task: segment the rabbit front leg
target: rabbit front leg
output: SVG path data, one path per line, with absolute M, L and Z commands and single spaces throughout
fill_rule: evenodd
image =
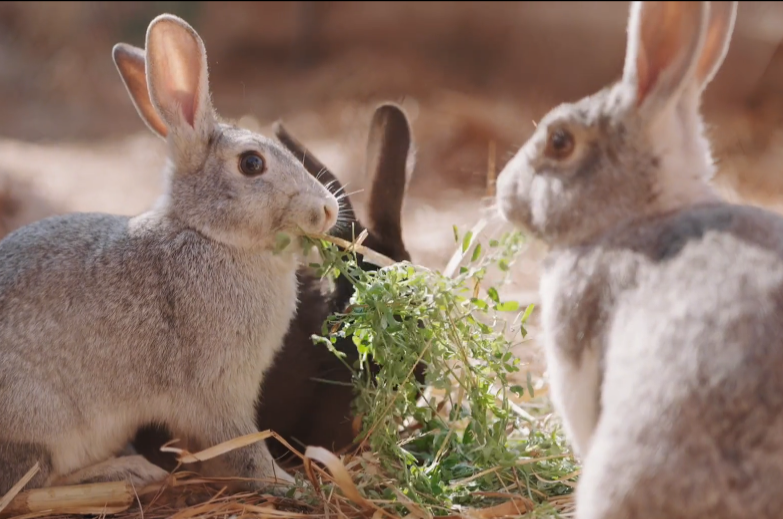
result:
M 601 283 L 579 283 L 573 278 L 576 270 L 572 257 L 561 257 L 550 265 L 549 270 L 542 276 L 540 288 L 542 303 L 542 322 L 544 330 L 544 343 L 552 404 L 562 419 L 565 432 L 577 456 L 584 458 L 587 454 L 600 415 L 601 369 L 601 342 L 603 317 L 601 291 L 594 288 Z
M 547 343 L 546 352 L 551 398 L 554 405 L 562 418 L 564 427 L 576 454 L 582 459 L 587 454 L 600 413 L 600 377 L 598 352 L 591 348 L 586 348 L 578 359 L 571 356 L 557 345 Z
M 268 449 L 265 441 L 259 441 L 250 445 L 233 450 L 203 463 L 203 472 L 205 476 L 242 478 L 244 481 L 239 486 L 252 491 L 270 491 L 274 485 L 284 485 L 294 483 L 295 479 L 278 466 Z M 208 423 L 199 424 L 201 430 L 200 434 L 193 435 L 199 443 L 208 447 L 234 439 L 238 437 L 259 432 L 250 412 L 249 416 L 226 418 L 220 420 L 214 419 Z

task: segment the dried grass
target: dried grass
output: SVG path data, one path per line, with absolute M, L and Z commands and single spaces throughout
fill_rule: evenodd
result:
M 177 453 L 181 465 L 207 460 L 272 436 L 284 444 L 303 461 L 303 473 L 306 479 L 293 498 L 285 498 L 274 495 L 244 492 L 228 493 L 227 487 L 238 480 L 223 478 L 204 478 L 192 472 L 176 471 L 163 483 L 138 489 L 126 482 L 112 482 L 44 488 L 19 492 L 38 471 L 38 463 L 0 501 L 0 518 L 68 518 L 88 515 L 109 516 L 119 519 L 155 519 L 169 517 L 173 519 L 241 517 L 271 518 L 399 518 L 381 506 L 385 501 L 364 498 L 363 487 L 354 481 L 362 482 L 361 472 L 381 470 L 372 456 L 357 454 L 340 457 L 321 447 L 308 447 L 303 455 L 270 430 L 233 439 L 197 453 L 167 447 L 163 448 Z M 457 515 L 445 516 L 454 519 L 491 519 L 522 515 L 532 510 L 535 503 L 514 493 L 484 493 L 485 497 L 508 499 L 503 503 L 480 509 L 468 509 Z M 409 510 L 408 518 L 431 517 L 397 491 L 397 497 Z M 566 512 L 572 504 L 571 497 L 550 499 L 550 505 Z M 521 460 L 521 463 L 534 463 L 542 459 Z

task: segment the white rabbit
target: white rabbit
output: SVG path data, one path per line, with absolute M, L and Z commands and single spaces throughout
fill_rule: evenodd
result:
M 550 245 L 541 283 L 542 320 L 553 404 L 564 421 L 565 430 L 584 466 L 577 492 L 577 519 L 704 519 L 780 518 L 783 506 L 783 378 L 783 218 L 765 210 L 723 202 L 709 183 L 715 170 L 699 113 L 700 95 L 719 68 L 729 47 L 738 2 L 635 2 L 631 5 L 624 73 L 620 82 L 580 101 L 555 108 L 540 121 L 535 132 L 499 176 L 497 197 L 503 216 Z
M 18 229 L 0 241 L 0 483 L 1 496 L 37 461 L 42 469 L 28 486 L 127 478 L 141 485 L 167 474 L 138 455 L 109 459 L 123 448 L 141 425 L 156 422 L 197 443 L 188 447 L 200 449 L 255 431 L 255 406 L 262 377 L 282 343 L 297 305 L 296 260 L 292 252 L 274 253 L 278 233 L 326 232 L 337 222 L 338 202 L 285 148 L 259 135 L 219 122 L 209 99 L 206 52 L 199 36 L 185 21 L 167 14 L 152 20 L 146 36 L 146 81 L 123 74 L 130 95 L 146 125 L 168 141 L 167 191 L 152 210 L 135 218 L 89 213 L 52 217 Z M 206 462 L 206 475 L 242 477 L 250 489 L 263 488 L 268 477 L 292 481 L 274 462 L 262 441 Z M 118 43 L 112 53 L 121 72 L 145 56 L 139 49 Z

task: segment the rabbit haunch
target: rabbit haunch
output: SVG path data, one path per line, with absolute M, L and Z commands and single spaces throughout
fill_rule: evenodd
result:
M 783 504 L 778 482 L 783 478 L 783 251 L 783 217 L 757 208 L 728 204 L 717 197 L 708 183 L 713 167 L 699 112 L 701 93 L 721 67 L 733 30 L 738 2 L 632 2 L 625 65 L 621 83 L 598 95 L 556 108 L 542 119 L 533 135 L 498 177 L 498 201 L 505 218 L 535 233 L 550 246 L 541 281 L 542 321 L 552 401 L 584 466 L 577 490 L 577 519 L 702 519 L 779 518 Z
M 205 49 L 197 33 L 181 19 L 162 14 L 149 24 L 145 51 L 121 44 L 114 47 L 114 60 L 123 77 L 130 96 L 147 125 L 170 143 L 166 193 L 151 211 L 133 218 L 102 214 L 73 214 L 46 219 L 19 229 L 0 241 L 0 409 L 4 424 L 0 432 L 0 494 L 5 492 L 38 461 L 41 470 L 28 486 L 121 479 L 143 485 L 166 474 L 139 455 L 109 459 L 121 451 L 140 426 L 152 422 L 162 423 L 201 449 L 255 431 L 255 407 L 262 376 L 281 344 L 297 305 L 296 260 L 289 251 L 276 256 L 271 246 L 277 233 L 325 232 L 335 224 L 338 201 L 286 150 L 265 137 L 218 123 L 209 99 Z M 289 482 L 292 478 L 277 467 L 262 441 L 204 463 L 204 475 L 240 477 L 249 489 L 263 488 L 273 478 Z M 248 153 L 258 156 L 251 172 L 241 164 Z M 137 82 L 140 54 L 148 82 Z

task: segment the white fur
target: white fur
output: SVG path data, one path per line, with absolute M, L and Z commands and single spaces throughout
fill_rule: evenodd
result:
M 592 344 L 585 347 L 577 363 L 572 356 L 562 352 L 555 341 L 558 335 L 557 328 L 567 325 L 560 322 L 553 309 L 559 307 L 555 299 L 564 289 L 559 285 L 563 279 L 559 272 L 543 274 L 540 284 L 540 291 L 542 307 L 542 326 L 547 332 L 544 337 L 551 402 L 562 419 L 565 431 L 577 455 L 583 458 L 587 455 L 592 437 L 599 415 L 600 389 L 601 376 L 599 363 L 601 344 Z
M 709 141 L 704 137 L 701 120 L 698 114 L 698 97 L 694 98 L 689 97 L 670 107 L 650 127 L 650 141 L 655 155 L 661 158 L 660 168 L 653 189 L 659 193 L 655 203 L 649 210 L 653 215 L 674 210 L 700 203 L 716 201 L 720 198 L 714 187 L 708 182 L 714 175 L 715 171 L 709 147 Z

